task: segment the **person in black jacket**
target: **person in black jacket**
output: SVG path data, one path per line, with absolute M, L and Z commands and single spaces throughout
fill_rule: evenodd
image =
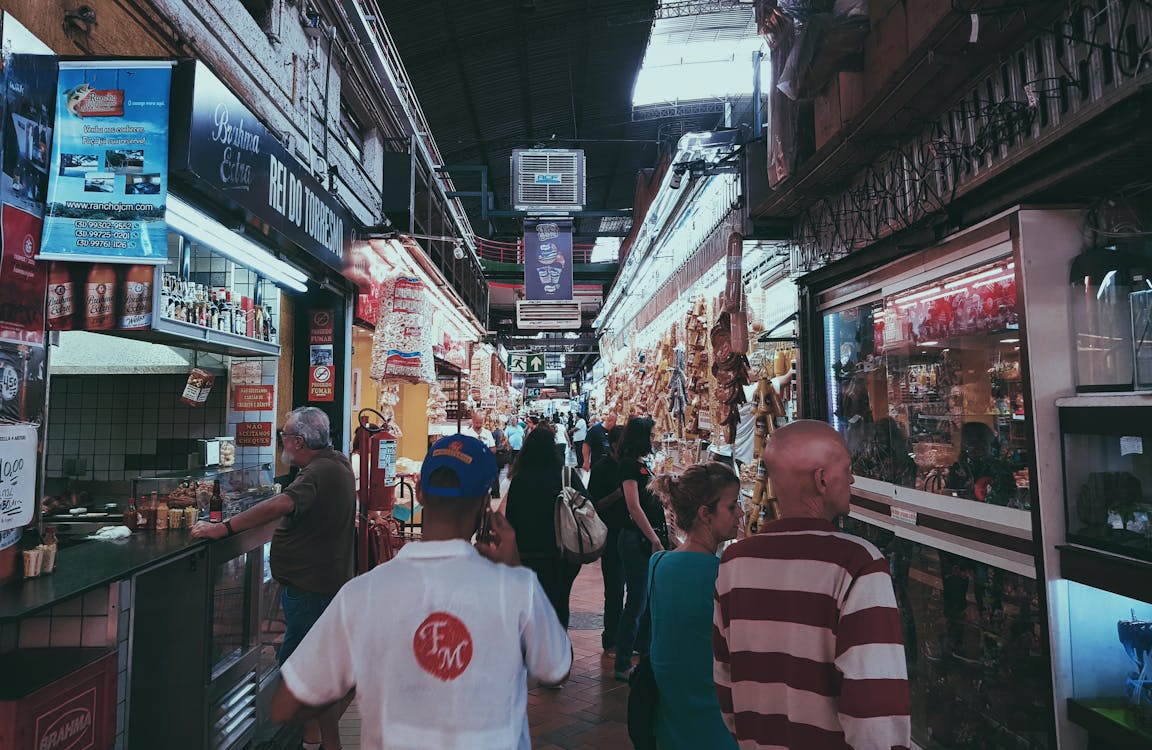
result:
M 563 486 L 563 465 L 554 449 L 555 434 L 550 424 L 543 422 L 526 437 L 522 448 L 511 468 L 506 510 L 507 519 L 515 531 L 523 565 L 534 570 L 562 625 L 567 629 L 570 617 L 569 602 L 572 585 L 580 569 L 579 565 L 567 561 L 561 556 L 555 533 L 555 513 L 557 498 Z M 577 471 L 570 471 L 570 486 L 581 492 L 585 491 Z
M 600 561 L 604 592 L 604 629 L 602 633 L 602 647 L 610 656 L 615 654 L 616 635 L 624 598 L 624 580 L 620 555 L 617 547 L 620 531 L 627 523 L 628 513 L 618 475 L 618 465 L 614 453 L 623 431 L 623 426 L 613 426 L 606 434 L 605 441 L 610 447 L 606 454 L 592 466 L 588 486 L 590 497 L 595 503 L 598 514 L 608 530 L 604 551 Z

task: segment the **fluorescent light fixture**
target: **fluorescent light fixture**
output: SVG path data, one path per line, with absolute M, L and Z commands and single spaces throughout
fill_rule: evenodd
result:
M 925 341 L 920 343 L 923 346 L 935 346 L 939 345 L 939 341 Z
M 1006 338 L 1001 340 L 1001 343 L 1008 344 L 1019 343 L 1020 339 L 1016 338 Z
M 206 246 L 220 254 L 281 286 L 300 292 L 307 291 L 308 276 L 301 270 L 277 258 L 260 245 L 235 232 L 175 195 L 169 194 L 167 198 L 166 222 L 172 230 Z
M 964 278 L 946 283 L 944 287 L 948 289 L 965 286 L 978 280 L 998 275 L 1003 273 L 1005 269 L 1001 267 L 996 267 Z

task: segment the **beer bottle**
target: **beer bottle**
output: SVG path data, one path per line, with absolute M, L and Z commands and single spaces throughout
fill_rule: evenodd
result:
M 213 523 L 219 523 L 223 521 L 223 500 L 220 490 L 220 480 L 214 480 L 213 491 L 210 499 L 209 512 L 209 521 Z

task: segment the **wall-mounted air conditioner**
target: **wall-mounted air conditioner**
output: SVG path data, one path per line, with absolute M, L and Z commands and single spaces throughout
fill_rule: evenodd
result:
M 582 328 L 581 304 L 577 301 L 563 300 L 559 301 L 545 300 L 522 300 L 516 302 L 516 323 L 518 328 L 526 330 L 573 330 Z
M 586 187 L 586 167 L 584 151 L 580 149 L 515 149 L 511 156 L 512 192 L 512 203 L 515 210 L 533 213 L 568 213 L 582 210 L 585 203 Z

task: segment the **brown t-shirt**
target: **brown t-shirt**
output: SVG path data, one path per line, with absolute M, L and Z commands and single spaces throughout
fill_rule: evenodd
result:
M 283 492 L 293 499 L 295 507 L 276 530 L 271 543 L 270 564 L 273 576 L 278 582 L 313 593 L 333 595 L 354 575 L 354 558 L 355 478 L 348 457 L 331 449 L 319 451 Z

